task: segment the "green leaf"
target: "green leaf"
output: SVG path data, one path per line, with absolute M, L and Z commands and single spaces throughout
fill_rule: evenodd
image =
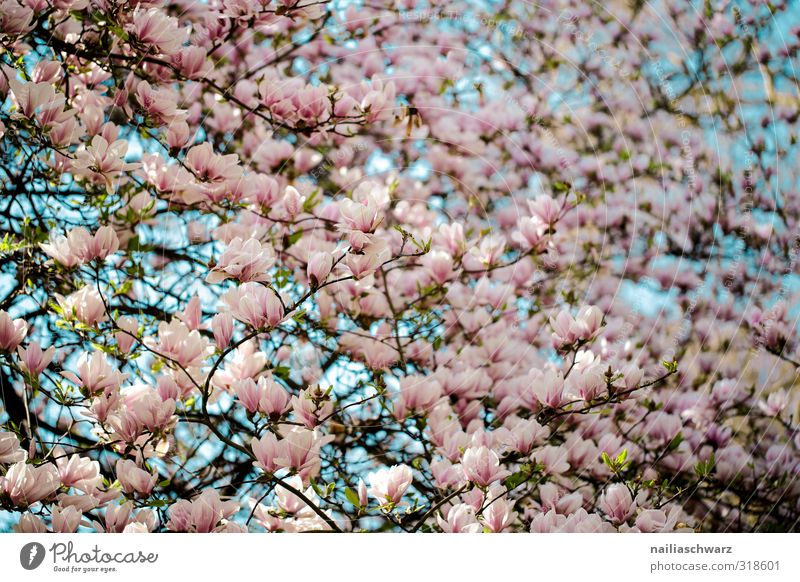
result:
M 530 475 L 527 471 L 522 470 L 512 474 L 505 479 L 505 484 L 508 489 L 513 489 L 517 487 L 526 481 L 527 481 Z
M 345 496 L 350 503 L 357 508 L 361 507 L 359 498 L 357 493 L 350 487 L 345 487 Z

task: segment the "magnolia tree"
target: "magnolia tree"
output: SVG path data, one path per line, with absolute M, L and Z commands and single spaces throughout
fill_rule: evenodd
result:
M 791 2 L 524 2 L 373 3 L 303 0 L 122 1 L 118 0 L 0 0 L 0 230 L 0 525 L 18 532 L 241 532 L 245 531 L 626 532 L 797 530 L 800 516 L 797 309 L 800 200 L 797 188 L 797 28 Z

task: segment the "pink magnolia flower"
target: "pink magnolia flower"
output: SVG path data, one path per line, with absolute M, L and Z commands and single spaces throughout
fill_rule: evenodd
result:
M 308 260 L 307 269 L 307 273 L 311 288 L 318 288 L 325 280 L 333 267 L 334 259 L 332 254 L 324 251 L 320 251 L 312 253 Z
M 27 348 L 18 347 L 17 350 L 21 362 L 22 368 L 34 377 L 38 377 L 42 372 L 51 362 L 55 354 L 55 347 L 51 347 L 43 352 L 38 342 L 33 341 L 28 344 Z
M 123 400 L 124 414 L 139 425 L 151 432 L 162 431 L 174 424 L 177 419 L 174 415 L 176 403 L 172 398 L 163 399 L 158 390 L 144 384 L 140 384 L 126 389 L 123 393 Z
M 92 493 L 102 485 L 103 479 L 98 462 L 75 454 L 68 456 L 59 447 L 55 452 L 56 465 L 62 485 L 66 487 L 73 487 L 88 494 Z
M 528 200 L 528 206 L 532 215 L 536 217 L 545 224 L 550 225 L 555 224 L 558 220 L 561 210 L 557 201 L 550 196 L 542 194 L 537 196 L 535 200 Z
M 76 320 L 88 326 L 93 326 L 102 321 L 107 319 L 106 309 L 99 291 L 92 284 L 88 284 L 77 291 L 65 297 L 59 294 L 54 294 L 57 302 L 62 310 L 64 319 L 68 321 Z
M 399 504 L 403 496 L 413 480 L 412 472 L 410 467 L 406 465 L 393 465 L 368 474 L 368 480 L 370 485 L 369 494 L 376 499 L 382 504 L 389 502 L 395 505 Z
M 26 507 L 46 498 L 55 492 L 61 485 L 57 469 L 53 464 L 49 463 L 38 466 L 33 466 L 22 461 L 14 464 L 9 468 L 5 476 L 0 478 L 0 490 L 6 494 L 15 506 Z
M 20 443 L 15 434 L 10 432 L 0 432 L 0 463 L 5 464 L 23 461 L 27 458 L 26 452 L 20 447 Z
M 115 469 L 116 474 L 124 492 L 130 494 L 138 493 L 146 496 L 150 494 L 155 486 L 158 478 L 157 473 L 153 472 L 152 473 L 140 468 L 134 461 L 123 459 L 119 459 L 116 464 Z
M 206 280 L 211 283 L 217 283 L 229 278 L 235 279 L 243 283 L 253 281 L 269 281 L 270 277 L 268 271 L 275 263 L 275 255 L 271 246 L 262 243 L 253 237 L 245 241 L 236 236 L 229 244 L 217 263 L 211 270 Z
M 601 497 L 600 503 L 600 507 L 616 525 L 626 522 L 628 518 L 632 516 L 636 509 L 636 503 L 632 498 L 628 488 L 623 484 L 617 483 L 608 487 Z
M 251 441 L 251 447 L 256 458 L 254 465 L 260 468 L 267 473 L 274 473 L 281 467 L 277 464 L 276 460 L 283 452 L 282 444 L 273 433 L 267 433 L 260 439 L 253 438 Z
M 34 28 L 33 21 L 34 15 L 34 11 L 27 6 L 22 4 L 17 0 L 3 0 L 0 4 L 0 31 L 7 35 L 12 36 L 23 34 Z
M 212 329 L 216 344 L 218 349 L 223 350 L 229 345 L 233 335 L 233 316 L 228 312 L 216 314 L 212 319 Z
M 479 533 L 482 529 L 481 524 L 476 520 L 475 510 L 472 506 L 462 503 L 450 507 L 444 514 L 444 520 L 441 516 L 437 516 L 437 522 L 444 533 Z
M 766 400 L 758 400 L 758 406 L 767 416 L 777 416 L 789 405 L 789 395 L 785 390 L 781 389 L 769 394 Z
M 34 514 L 28 513 L 22 513 L 18 523 L 13 528 L 14 533 L 48 533 L 48 529 L 42 520 Z
M 341 217 L 348 228 L 365 233 L 373 233 L 383 219 L 377 201 L 373 195 L 369 194 L 365 196 L 363 201 L 356 201 L 345 198 L 338 203 Z
M 37 112 L 54 102 L 57 99 L 55 90 L 52 84 L 48 82 L 21 82 L 12 76 L 8 76 L 8 83 L 9 88 L 14 97 L 17 107 L 23 116 L 32 119 Z M 62 102 L 65 98 L 61 97 Z
M 138 321 L 134 318 L 130 316 L 121 316 L 116 321 L 117 325 L 120 329 L 120 331 L 115 332 L 114 336 L 117 342 L 119 349 L 122 353 L 128 353 L 132 347 L 133 343 L 137 340 L 139 327 Z
M 480 518 L 480 519 L 492 533 L 499 533 L 506 529 L 516 520 L 517 512 L 513 511 L 513 503 L 508 501 L 504 494 L 504 489 L 499 486 L 495 486 L 490 489 L 489 495 L 486 501 L 486 506 Z
M 400 394 L 395 403 L 394 411 L 397 418 L 405 418 L 408 410 L 415 411 L 428 411 L 438 402 L 442 399 L 443 395 L 442 386 L 437 380 L 419 375 L 413 375 L 400 379 Z
M 147 9 L 137 6 L 133 13 L 133 23 L 127 27 L 138 43 L 155 48 L 158 52 L 168 55 L 173 55 L 179 52 L 189 36 L 189 29 L 179 27 L 177 19 L 169 16 L 163 11 L 156 7 Z
M 190 367 L 201 366 L 209 351 L 209 341 L 196 330 L 191 330 L 182 322 L 175 319 L 169 323 L 161 321 L 158 327 L 158 342 L 156 346 L 158 353 L 169 358 L 184 367 Z
M 479 447 L 471 447 L 465 450 L 461 463 L 466 478 L 480 487 L 487 487 L 492 483 L 502 479 L 511 474 L 510 471 L 500 468 L 500 462 L 497 453 L 484 446 Z
M 49 242 L 40 244 L 41 249 L 60 264 L 68 268 L 85 263 L 87 251 L 91 241 L 91 236 L 87 230 L 81 227 L 77 227 L 69 231 L 66 236 L 51 232 L 49 236 Z
M 427 273 L 435 283 L 442 285 L 450 279 L 453 273 L 453 258 L 445 251 L 437 250 L 427 254 L 422 258 L 421 262 Z
M 207 52 L 205 48 L 194 46 L 187 46 L 181 48 L 179 52 L 172 55 L 172 62 L 182 75 L 190 79 L 202 79 L 213 67 L 212 63 L 207 60 Z
M 80 524 L 82 513 L 76 507 L 72 506 L 62 507 L 58 506 L 54 506 L 52 512 L 52 522 L 53 532 L 62 533 L 74 533 Z
M 281 444 L 280 456 L 274 460 L 279 467 L 291 469 L 297 472 L 304 482 L 310 477 L 315 476 L 319 473 L 321 461 L 319 456 L 321 448 L 334 439 L 333 435 L 323 436 L 316 431 L 296 427 L 289 431 L 285 436 Z
M 90 146 L 78 150 L 72 164 L 72 170 L 77 177 L 87 178 L 91 184 L 104 185 L 108 193 L 114 192 L 114 182 L 118 180 L 122 173 L 138 168 L 138 164 L 124 162 L 129 143 L 125 140 L 117 140 L 111 143 L 100 135 L 95 135 L 92 140 Z
M 0 310 L 0 350 L 11 352 L 15 350 L 24 339 L 27 334 L 28 327 L 23 319 L 18 319 L 12 320 L 11 316 L 5 311 Z
M 195 177 L 207 184 L 215 184 L 224 186 L 229 183 L 238 181 L 242 176 L 242 169 L 239 165 L 239 157 L 235 154 L 220 155 L 215 153 L 211 144 L 206 141 L 189 149 L 186 156 L 185 163 L 192 171 Z M 216 190 L 212 189 L 212 193 Z
M 223 501 L 218 491 L 211 489 L 206 489 L 201 494 L 190 501 L 183 499 L 171 505 L 168 511 L 170 519 L 166 525 L 169 530 L 179 532 L 209 533 L 225 526 L 226 520 L 239 510 L 239 505 L 234 501 Z
M 228 307 L 233 317 L 242 322 L 254 328 L 276 327 L 285 318 L 284 305 L 274 290 L 258 283 L 252 282 L 243 284 L 228 291 L 221 296 L 222 300 Z
M 98 351 L 90 353 L 84 352 L 80 357 L 76 365 L 77 374 L 68 371 L 62 372 L 63 376 L 75 384 L 82 387 L 90 394 L 95 394 L 110 388 L 118 388 L 129 375 L 122 373 L 109 363 L 105 353 Z
M 279 417 L 290 408 L 290 396 L 288 392 L 270 376 L 262 376 L 258 381 L 258 385 L 260 389 L 259 409 L 264 413 L 272 417 Z
M 299 395 L 291 397 L 291 403 L 293 411 L 298 421 L 304 424 L 307 428 L 311 429 L 320 424 L 321 420 L 330 416 L 333 411 L 333 403 L 324 391 L 323 392 L 319 385 L 314 385 L 300 392 Z
M 120 243 L 117 235 L 112 227 L 106 225 L 99 228 L 88 243 L 85 252 L 84 260 L 104 259 L 118 250 Z

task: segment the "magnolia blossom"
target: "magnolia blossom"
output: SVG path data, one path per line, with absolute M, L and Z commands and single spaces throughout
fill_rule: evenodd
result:
M 125 459 L 121 459 L 116 462 L 115 472 L 124 492 L 129 494 L 138 493 L 144 495 L 149 495 L 155 486 L 158 476 L 155 472 L 152 473 L 140 468 L 135 462 Z
M 5 464 L 14 463 L 25 460 L 27 456 L 26 452 L 20 447 L 20 443 L 15 434 L 8 432 L 0 432 L 0 463 Z
M 287 433 L 282 440 L 279 455 L 274 461 L 278 467 L 292 469 L 305 481 L 319 473 L 321 462 L 319 456 L 321 448 L 334 439 L 333 435 L 323 436 L 318 432 L 300 428 L 294 428 Z
M 68 506 L 63 508 L 55 506 L 52 512 L 52 517 L 53 531 L 60 533 L 74 533 L 80 524 L 82 514 L 78 509 L 73 506 Z
M 0 350 L 11 352 L 15 350 L 24 339 L 29 328 L 23 319 L 12 319 L 10 315 L 5 311 L 0 310 Z
M 118 388 L 129 375 L 121 372 L 110 363 L 104 353 L 97 351 L 82 354 L 76 365 L 77 374 L 67 371 L 61 373 L 65 378 L 82 387 L 88 392 L 92 394 L 111 388 Z
M 399 504 L 403 496 L 413 480 L 411 468 L 406 465 L 396 465 L 367 474 L 370 486 L 368 490 L 370 495 L 376 499 L 382 504 L 389 502 L 396 505 Z
M 62 450 L 56 450 L 56 464 L 58 469 L 59 477 L 63 486 L 68 487 L 73 487 L 85 493 L 90 493 L 96 490 L 102 485 L 103 479 L 98 462 L 82 457 L 78 454 L 67 456 Z
M 137 164 L 124 162 L 128 147 L 128 142 L 124 140 L 117 140 L 110 143 L 100 134 L 93 137 L 90 147 L 79 149 L 72 164 L 72 169 L 76 176 L 86 178 L 90 183 L 104 186 L 107 192 L 113 192 L 115 182 L 119 179 L 122 173 L 137 168 Z
M 171 323 L 161 322 L 158 327 L 158 340 L 157 347 L 158 353 L 176 362 L 184 367 L 199 366 L 208 354 L 209 341 L 196 330 L 190 330 L 184 323 L 174 319 Z
M 477 521 L 474 508 L 467 504 L 458 504 L 452 506 L 441 516 L 437 516 L 437 521 L 441 530 L 445 533 L 476 533 L 480 532 L 482 528 L 481 524 Z
M 601 499 L 600 504 L 601 509 L 605 512 L 614 523 L 618 524 L 624 522 L 632 515 L 636 508 L 636 503 L 634 502 L 630 493 L 625 485 L 617 483 L 610 486 L 604 493 Z
M 486 446 L 468 448 L 464 453 L 461 463 L 466 478 L 480 487 L 486 487 L 491 484 L 506 477 L 511 473 L 507 470 L 501 469 L 498 455 Z
M 177 19 L 167 15 L 156 7 L 148 9 L 137 7 L 133 13 L 133 22 L 129 29 L 138 42 L 154 47 L 157 51 L 169 55 L 177 53 L 188 38 L 188 29 L 179 28 Z
M 285 318 L 285 307 L 280 297 L 273 290 L 258 283 L 245 283 L 230 290 L 222 295 L 222 299 L 229 309 L 232 316 L 238 320 L 254 328 L 275 327 Z
M 92 326 L 107 319 L 106 308 L 99 291 L 92 285 L 86 285 L 79 290 L 65 297 L 59 294 L 55 294 L 56 299 L 62 310 L 64 319 L 69 320 L 76 320 L 88 326 Z
M 61 485 L 57 469 L 51 462 L 38 466 L 30 465 L 23 461 L 12 464 L 6 474 L 0 478 L 0 490 L 6 494 L 14 505 L 25 507 L 44 499 L 53 494 Z
M 171 505 L 168 511 L 170 519 L 166 526 L 170 531 L 181 532 L 210 533 L 220 527 L 224 527 L 226 520 L 239 510 L 239 505 L 233 501 L 223 501 L 217 490 L 207 489 L 190 501 L 183 499 Z
M 17 349 L 20 360 L 22 366 L 30 375 L 35 377 L 39 376 L 52 360 L 55 354 L 55 347 L 51 347 L 43 351 L 37 342 L 30 342 L 26 348 L 18 347 Z
M 235 279 L 243 283 L 251 281 L 269 281 L 270 277 L 269 271 L 275 262 L 274 252 L 271 246 L 265 245 L 253 237 L 245 241 L 236 236 L 229 244 L 217 263 L 211 270 L 206 280 L 211 283 L 217 283 L 229 278 Z
M 307 268 L 307 272 L 310 284 L 314 288 L 319 287 L 325 281 L 333 266 L 334 259 L 332 254 L 327 252 L 315 252 L 309 257 Z

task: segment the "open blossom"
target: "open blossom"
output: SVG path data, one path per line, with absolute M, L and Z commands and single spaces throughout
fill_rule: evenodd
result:
M 86 352 L 81 355 L 76 365 L 77 374 L 68 371 L 62 372 L 63 376 L 72 382 L 82 387 L 91 394 L 95 394 L 109 388 L 118 388 L 129 375 L 118 371 L 108 360 L 104 352 L 96 351 L 90 353 Z
M 411 468 L 406 465 L 395 465 L 368 474 L 369 488 L 369 493 L 382 504 L 388 502 L 397 505 L 400 501 L 413 480 Z
M 21 114 L 30 119 L 34 118 L 35 114 L 52 103 L 56 100 L 56 93 L 53 85 L 47 82 L 20 82 L 14 77 L 8 77 L 8 84 L 17 106 Z
M 789 395 L 785 390 L 781 389 L 772 393 L 764 400 L 759 401 L 758 406 L 764 413 L 770 416 L 778 416 L 787 406 L 789 402 Z
M 315 385 L 300 392 L 299 395 L 291 397 L 291 405 L 296 418 L 308 428 L 311 429 L 320 424 L 321 421 L 331 415 L 333 411 L 333 404 L 327 394 L 323 392 L 319 385 Z
M 34 10 L 16 0 L 3 0 L 0 4 L 0 31 L 8 35 L 15 35 L 22 34 L 33 28 Z
M 189 31 L 185 28 L 179 28 L 177 19 L 167 15 L 161 10 L 155 7 L 148 9 L 137 7 L 133 13 L 133 22 L 129 29 L 139 43 L 155 48 L 158 52 L 168 55 L 177 54 L 188 39 Z
M 36 467 L 20 461 L 10 467 L 4 477 L 0 477 L 0 490 L 8 496 L 12 503 L 18 506 L 28 506 L 50 496 L 61 486 L 57 469 L 51 462 Z
M 309 258 L 307 268 L 307 273 L 311 287 L 316 289 L 325 281 L 333 266 L 334 259 L 332 254 L 324 251 L 313 252 Z
M 113 191 L 115 182 L 119 179 L 122 173 L 138 168 L 138 164 L 124 162 L 129 143 L 125 140 L 117 140 L 110 143 L 101 135 L 95 135 L 89 147 L 79 149 L 72 164 L 72 169 L 76 176 L 85 178 L 95 185 L 103 185 L 109 193 Z
M 579 340 L 587 340 L 593 337 L 599 330 L 602 324 L 603 318 L 603 313 L 596 306 L 582 307 L 575 319 L 567 312 L 562 310 L 556 317 L 551 317 L 550 322 L 554 330 L 553 337 L 556 342 L 561 345 L 565 345 L 574 343 Z
M 291 469 L 297 472 L 304 482 L 309 478 L 319 474 L 321 461 L 319 456 L 321 448 L 333 439 L 333 435 L 323 436 L 316 431 L 298 427 L 288 431 L 281 442 L 280 456 L 275 459 L 275 464 L 279 467 Z
M 217 283 L 229 278 L 235 279 L 243 283 L 253 281 L 269 281 L 270 277 L 269 270 L 275 263 L 275 255 L 271 246 L 262 243 L 256 239 L 251 238 L 245 241 L 237 237 L 230 242 L 217 263 L 211 270 L 206 280 L 211 283 Z
M 609 517 L 614 523 L 619 524 L 625 522 L 634 512 L 636 508 L 636 504 L 632 498 L 628 488 L 623 484 L 617 483 L 612 485 L 604 492 L 600 501 L 600 507 Z
M 20 443 L 15 434 L 8 432 L 0 432 L 0 463 L 5 464 L 13 463 L 25 460 L 27 456 L 26 452 L 20 447 Z
M 234 331 L 233 322 L 233 316 L 228 312 L 216 314 L 212 319 L 212 329 L 217 348 L 221 350 L 225 349 L 230 343 Z
M 377 200 L 372 194 L 366 194 L 361 201 L 357 201 L 345 198 L 339 202 L 339 208 L 341 217 L 348 228 L 365 233 L 369 233 L 374 232 L 383 219 Z
M 17 349 L 22 367 L 32 376 L 38 377 L 42 372 L 51 362 L 55 354 L 55 347 L 51 347 L 43 351 L 37 342 L 30 342 L 26 348 L 18 347 Z
M 69 231 L 66 236 L 50 233 L 50 242 L 40 244 L 41 248 L 56 261 L 66 267 L 72 267 L 96 259 L 104 259 L 118 250 L 120 244 L 118 236 L 111 226 L 106 225 L 100 227 L 93 235 L 81 226 Z
M 115 471 L 118 479 L 125 493 L 139 493 L 145 495 L 149 495 L 155 486 L 158 476 L 155 472 L 151 473 L 141 468 L 133 461 L 125 459 L 121 459 L 116 462 Z
M 461 463 L 466 478 L 480 487 L 486 487 L 494 482 L 502 479 L 509 475 L 509 471 L 501 468 L 499 458 L 495 452 L 484 446 L 478 447 L 472 447 L 465 450 Z
M 61 483 L 66 487 L 73 487 L 86 493 L 91 493 L 100 487 L 103 482 L 103 478 L 100 472 L 100 466 L 98 462 L 81 456 L 78 454 L 67 456 L 62 450 L 56 449 L 56 463 Z
M 405 418 L 407 411 L 426 411 L 430 409 L 442 398 L 443 394 L 441 384 L 436 380 L 420 376 L 415 375 L 405 377 L 400 380 L 400 394 L 398 398 L 395 402 L 395 415 L 399 418 Z
M 515 521 L 518 514 L 513 509 L 513 502 L 509 501 L 504 494 L 504 489 L 499 486 L 494 486 L 490 491 L 485 508 L 479 520 L 484 523 L 489 530 L 494 533 L 499 533 L 503 531 Z
M 453 273 L 453 259 L 446 251 L 437 250 L 427 254 L 422 258 L 421 263 L 434 282 L 441 285 L 448 281 L 451 277 Z
M 0 310 L 0 350 L 11 352 L 15 350 L 24 339 L 29 328 L 23 319 L 12 319 L 10 315 L 5 311 Z
M 53 531 L 59 533 L 74 533 L 80 524 L 82 513 L 76 507 L 72 506 L 63 507 L 55 506 L 52 511 L 52 519 Z
M 442 517 L 436 517 L 439 525 L 443 533 L 477 533 L 482 530 L 482 526 L 477 520 L 475 513 L 475 509 L 470 505 L 461 503 L 450 507 Z
M 107 319 L 105 305 L 99 292 L 94 285 L 85 285 L 85 286 L 71 294 L 65 297 L 59 294 L 55 294 L 56 299 L 63 312 L 64 319 L 69 320 L 76 320 L 88 326 L 92 326 Z
M 222 295 L 222 300 L 228 307 L 233 317 L 242 322 L 254 328 L 274 327 L 281 323 L 285 316 L 284 305 L 274 290 L 258 283 L 252 282 L 243 284 L 228 291 Z
M 168 511 L 169 519 L 167 527 L 170 531 L 181 532 L 206 533 L 216 531 L 218 527 L 224 526 L 224 522 L 239 510 L 239 506 L 234 500 L 223 501 L 218 491 L 214 489 L 206 489 L 198 496 L 191 500 L 182 499 L 171 505 Z
M 161 321 L 158 327 L 158 340 L 157 347 L 158 353 L 171 359 L 184 367 L 201 366 L 208 353 L 209 341 L 196 330 L 190 330 L 182 321 L 174 320 L 169 323 Z

